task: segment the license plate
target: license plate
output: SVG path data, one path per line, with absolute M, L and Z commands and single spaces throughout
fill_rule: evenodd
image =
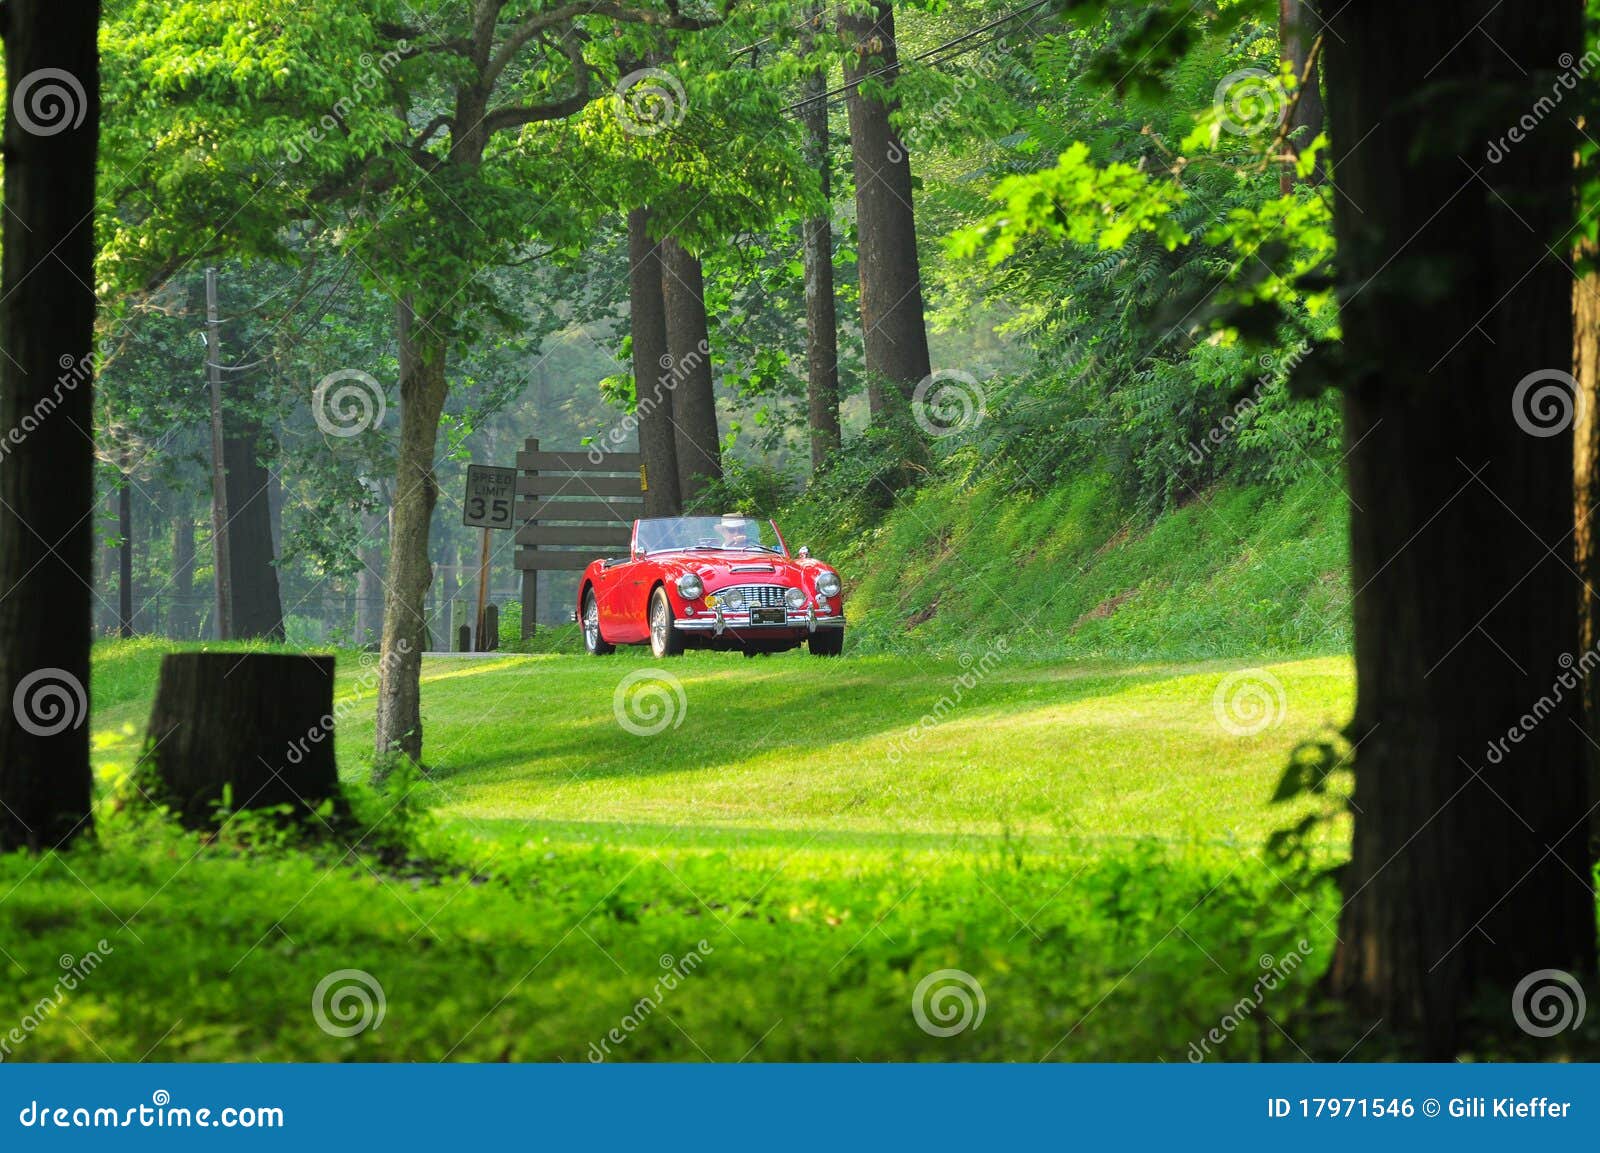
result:
M 751 624 L 783 624 L 786 620 L 785 611 L 781 608 L 752 608 Z

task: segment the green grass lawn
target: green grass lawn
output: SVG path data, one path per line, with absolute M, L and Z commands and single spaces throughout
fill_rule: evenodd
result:
M 1220 681 L 1241 663 L 1131 666 L 1049 663 L 980 650 L 970 660 L 877 656 L 826 662 L 798 653 L 753 660 L 707 652 L 657 664 L 635 649 L 602 660 L 574 656 L 428 657 L 423 668 L 424 727 L 432 803 L 440 814 L 478 832 L 626 845 L 788 845 L 813 839 L 842 845 L 950 847 L 965 838 L 1008 836 L 1032 841 L 1164 839 L 1255 848 L 1298 813 L 1266 803 L 1295 744 L 1328 734 L 1349 716 L 1352 680 L 1348 659 L 1324 658 L 1271 666 L 1266 728 L 1240 734 L 1219 723 L 1214 696 Z M 103 772 L 130 765 L 138 750 L 159 648 L 111 648 L 97 667 L 96 743 Z M 353 657 L 341 658 L 338 699 L 350 706 L 337 742 L 343 776 L 363 780 L 370 764 L 372 675 Z M 672 676 L 680 688 L 648 677 L 634 692 L 656 683 L 674 722 L 652 736 L 625 730 L 615 714 L 619 681 L 653 669 Z M 625 694 L 623 715 L 652 703 Z
M 427 659 L 422 690 L 430 779 L 419 788 L 435 815 L 408 860 L 377 850 L 412 806 L 363 792 L 360 806 L 377 833 L 291 848 L 248 819 L 208 839 L 180 833 L 138 809 L 104 805 L 97 842 L 57 858 L 0 858 L 0 961 L 28 1006 L 54 995 L 65 956 L 111 947 L 97 970 L 25 1029 L 15 1059 L 869 1059 L 1184 1059 L 1278 958 L 1296 956 L 1298 969 L 1210 1055 L 1226 1059 L 1301 1055 L 1283 1030 L 1330 953 L 1337 897 L 1262 856 L 1263 841 L 1302 810 L 1267 802 L 1293 747 L 1342 723 L 1352 702 L 1347 659 L 1294 661 L 1247 674 L 1269 708 L 1218 720 L 1218 685 L 1238 683 L 1242 664 L 1070 665 L 974 649 L 969 658 L 694 655 L 654 666 L 635 652 L 601 660 L 565 655 Z M 109 797 L 135 760 L 163 645 L 131 641 L 98 650 L 93 724 L 97 766 Z M 320 1027 L 312 1000 L 324 977 L 358 969 L 383 990 L 384 1020 L 350 1037 Z M 357 784 L 370 773 L 372 673 L 353 654 L 340 657 L 338 698 L 350 706 L 337 738 L 342 774 Z M 619 684 L 655 667 L 677 678 L 663 690 L 676 720 L 652 736 L 627 732 L 614 712 Z M 936 1027 L 943 970 L 959 971 L 985 1012 L 949 1037 L 920 1026 L 916 1003 Z M 1339 856 L 1344 829 L 1327 830 L 1322 855 Z

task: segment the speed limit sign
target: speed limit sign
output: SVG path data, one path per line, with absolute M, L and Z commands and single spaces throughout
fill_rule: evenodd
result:
M 463 523 L 468 526 L 490 529 L 512 529 L 517 469 L 513 468 L 469 465 L 467 469 L 467 478 Z

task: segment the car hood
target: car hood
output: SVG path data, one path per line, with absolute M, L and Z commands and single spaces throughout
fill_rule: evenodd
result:
M 729 556 L 690 550 L 651 553 L 648 560 L 698 574 L 709 589 L 741 584 L 799 584 L 802 574 L 830 570 L 830 566 L 810 558 L 803 559 L 751 554 Z

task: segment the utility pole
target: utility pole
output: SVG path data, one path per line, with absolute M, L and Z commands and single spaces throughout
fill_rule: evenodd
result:
M 224 460 L 224 440 L 221 401 L 221 358 L 220 325 L 217 307 L 217 274 L 215 268 L 207 268 L 205 274 L 206 312 L 206 365 L 209 384 L 212 450 L 212 487 L 213 559 L 215 594 L 216 637 L 220 640 L 230 639 L 232 633 L 230 561 L 228 543 L 228 509 Z
M 119 550 L 119 585 L 118 636 L 125 638 L 134 636 L 133 619 L 132 513 L 131 482 L 128 470 L 130 462 L 129 452 L 125 447 L 121 452 L 119 464 L 118 517 L 120 543 Z

